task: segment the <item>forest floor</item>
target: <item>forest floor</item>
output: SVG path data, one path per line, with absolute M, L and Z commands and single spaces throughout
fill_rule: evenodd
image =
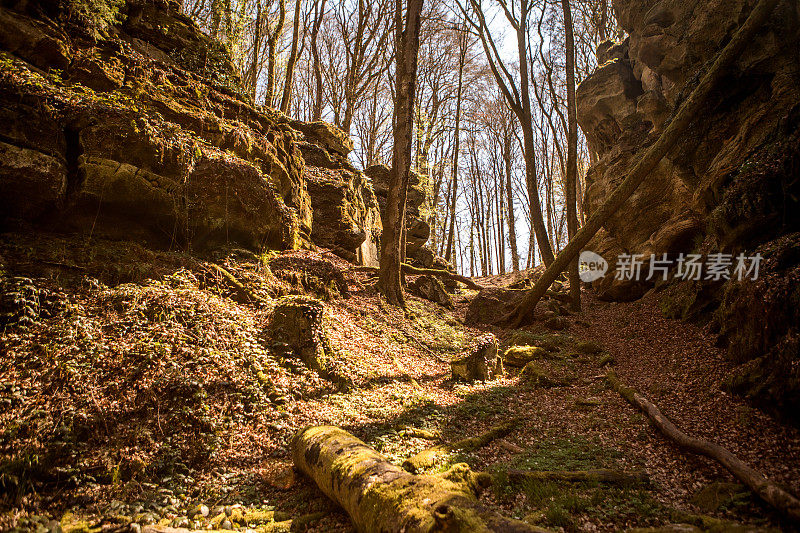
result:
M 471 453 L 453 453 L 434 467 L 437 472 L 458 461 L 495 474 L 496 484 L 481 497 L 508 515 L 557 531 L 613 531 L 683 522 L 714 531 L 792 530 L 713 462 L 687 455 L 668 441 L 605 383 L 604 375 L 610 370 L 643 393 L 687 433 L 714 440 L 777 481 L 800 494 L 800 432 L 722 391 L 720 384 L 730 365 L 710 334 L 693 325 L 662 317 L 657 292 L 632 303 L 605 303 L 584 292 L 582 312 L 567 317 L 568 328 L 554 333 L 537 324 L 520 330 L 466 327 L 463 316 L 474 290 L 459 293 L 454 312 L 410 295 L 407 313 L 380 302 L 367 274 L 352 271 L 349 264 L 327 252 L 294 252 L 258 257 L 235 249 L 203 259 L 177 253 L 154 252 L 132 244 L 105 241 L 77 242 L 54 235 L 0 237 L 3 330 L 0 348 L 0 530 L 69 531 L 121 530 L 133 522 L 197 529 L 244 528 L 265 531 L 352 531 L 348 517 L 307 479 L 294 472 L 286 444 L 297 429 L 314 424 L 340 425 L 397 463 L 438 441 L 411 436 L 409 428 L 426 429 L 446 443 L 481 433 L 515 416 L 524 420 L 513 433 Z M 307 294 L 325 301 L 325 324 L 337 363 L 353 384 L 344 390 L 320 378 L 315 372 L 274 355 L 266 327 L 274 304 L 285 294 Z M 548 356 L 537 362 L 548 379 L 545 387 L 521 381 L 515 369 L 495 381 L 464 384 L 451 381 L 448 363 L 486 331 L 496 334 L 502 347 L 523 344 L 547 347 Z M 503 475 L 510 468 L 541 470 L 613 469 L 647 473 L 648 482 L 623 485 L 542 481 L 512 486 Z M 233 289 L 209 265 L 222 264 L 251 290 L 250 298 Z M 331 283 L 330 266 L 343 274 L 347 289 Z

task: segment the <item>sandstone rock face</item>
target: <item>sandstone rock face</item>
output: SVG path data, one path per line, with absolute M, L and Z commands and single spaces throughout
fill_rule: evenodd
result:
M 17 3 L 19 11 L 0 6 L 0 49 L 6 51 L 0 81 L 0 224 L 11 227 L 23 221 L 54 229 L 144 241 L 153 245 L 200 249 L 233 244 L 255 250 L 307 247 L 314 241 L 353 261 L 376 265 L 380 223 L 377 202 L 368 182 L 346 160 L 353 141 L 331 124 L 294 122 L 272 109 L 255 107 L 238 92 L 239 81 L 224 49 L 202 33 L 173 0 L 128 0 L 120 14 L 121 22 L 99 39 L 60 12 L 60 4 L 47 4 L 46 15 L 31 3 Z M 309 186 L 318 194 L 313 206 Z M 315 210 L 320 224 L 312 231 Z
M 800 137 L 800 6 L 795 2 L 781 2 L 767 24 L 741 56 L 691 128 L 587 247 L 609 259 L 612 274 L 617 254 L 666 254 L 723 252 L 734 254 L 783 249 L 774 243 L 800 229 L 798 167 Z M 622 43 L 602 43 L 598 48 L 598 69 L 578 87 L 578 116 L 594 159 L 586 178 L 585 211 L 590 214 L 608 197 L 646 147 L 656 140 L 671 116 L 755 5 L 755 0 L 613 0 L 614 12 L 628 36 Z M 800 405 L 798 351 L 787 357 L 788 339 L 796 337 L 797 326 L 789 326 L 791 290 L 777 282 L 779 272 L 790 277 L 800 258 L 781 263 L 766 261 L 767 279 L 760 283 L 744 280 L 679 284 L 675 301 L 668 306 L 674 315 L 708 316 L 714 310 L 720 323 L 735 322 L 734 332 L 725 330 L 725 339 L 731 347 L 731 356 L 742 362 L 757 356 L 750 350 L 744 356 L 740 336 L 753 334 L 758 340 L 761 368 L 780 367 L 785 377 L 779 379 L 775 368 L 760 373 L 772 375 L 772 380 L 744 391 L 769 403 Z M 653 283 L 621 282 L 609 276 L 593 283 L 602 298 L 626 301 L 640 297 Z M 765 300 L 770 310 L 743 319 L 744 299 Z
M 429 220 L 424 211 L 424 207 L 426 200 L 426 191 L 422 176 L 412 171 L 410 175 L 406 206 L 407 256 L 425 267 L 432 267 L 435 257 L 425 245 L 430 235 L 431 228 Z M 389 188 L 390 169 L 383 165 L 375 165 L 368 168 L 363 172 L 371 179 L 382 217 L 384 216 Z
M 509 313 L 517 306 L 524 296 L 526 290 L 518 290 L 489 287 L 482 290 L 471 300 L 466 315 L 466 322 L 469 324 L 490 324 L 501 317 Z
M 362 173 L 342 168 L 335 170 L 323 168 L 309 168 L 306 177 L 314 213 L 314 222 L 311 237 L 316 244 L 330 249 L 335 253 L 351 262 L 371 266 L 378 266 L 379 258 L 379 241 L 382 229 L 382 224 L 375 195 Z

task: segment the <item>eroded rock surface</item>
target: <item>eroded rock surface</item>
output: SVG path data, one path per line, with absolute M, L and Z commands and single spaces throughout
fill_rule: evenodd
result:
M 732 388 L 785 412 L 800 412 L 800 354 L 795 307 L 788 303 L 798 298 L 796 283 L 792 288 L 784 281 L 797 279 L 800 257 L 783 252 L 800 226 L 800 183 L 797 179 L 800 153 L 800 4 L 781 1 L 766 25 L 733 66 L 705 108 L 677 144 L 587 247 L 611 260 L 610 272 L 614 273 L 616 256 L 622 253 L 677 257 L 679 253 L 765 255 L 761 280 L 658 282 L 658 286 L 669 286 L 664 306 L 671 315 L 713 321 L 721 328 L 732 358 L 753 367 L 732 379 Z M 644 149 L 656 140 L 669 119 L 756 4 L 756 0 L 656 0 L 615 0 L 613 4 L 618 20 L 629 36 L 621 43 L 602 43 L 598 48 L 598 69 L 578 86 L 578 120 L 586 135 L 594 161 L 587 174 L 584 207 L 588 215 L 598 208 L 622 180 Z M 609 275 L 593 284 L 601 299 L 636 300 L 655 282 L 618 281 Z M 646 277 L 650 261 L 646 261 L 641 269 Z M 757 301 L 759 311 L 746 312 Z
M 0 224 L 7 228 L 31 223 L 42 228 L 135 240 L 162 247 L 212 248 L 222 245 L 236 245 L 255 250 L 309 247 L 314 243 L 331 248 L 347 260 L 374 264 L 381 227 L 375 198 L 368 182 L 346 160 L 353 145 L 348 136 L 330 124 L 294 122 L 273 109 L 255 106 L 239 92 L 240 82 L 223 47 L 203 34 L 172 0 L 146 2 L 129 0 L 122 5 L 118 23 L 99 30 L 86 21 L 71 18 L 60 3 L 16 3 L 14 8 L 0 6 L 0 63 Z

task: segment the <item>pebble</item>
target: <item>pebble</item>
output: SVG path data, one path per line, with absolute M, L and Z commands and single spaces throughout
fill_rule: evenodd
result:
M 142 526 L 137 523 L 131 523 L 129 527 L 130 533 L 141 533 L 142 531 Z
M 233 529 L 233 525 L 230 520 L 225 520 L 221 522 L 220 527 L 222 529 L 231 530 Z

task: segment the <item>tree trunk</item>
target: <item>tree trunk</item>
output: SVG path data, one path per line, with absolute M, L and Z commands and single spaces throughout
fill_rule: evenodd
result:
M 752 468 L 726 449 L 714 443 L 701 439 L 691 437 L 680 430 L 668 419 L 661 412 L 657 407 L 634 390 L 623 385 L 614 374 L 610 373 L 607 377 L 610 385 L 631 404 L 644 412 L 661 432 L 681 447 L 694 453 L 708 457 L 718 462 L 762 499 L 796 523 L 800 523 L 800 501 L 760 473 Z
M 536 173 L 535 144 L 534 139 L 529 86 L 527 31 L 527 22 L 528 4 L 527 0 L 522 0 L 521 15 L 517 30 L 518 53 L 520 62 L 520 89 L 522 109 L 522 116 L 520 122 L 523 132 L 526 172 L 526 180 L 529 196 L 531 223 L 534 230 L 543 261 L 547 267 L 553 262 L 554 257 L 550 241 L 545 227 L 539 198 Z
M 504 156 L 503 154 L 505 168 L 507 208 L 508 214 L 507 218 L 508 222 L 509 242 L 512 260 L 512 268 L 513 272 L 519 272 L 519 254 L 517 245 L 513 199 L 512 176 L 512 163 L 511 152 L 512 140 L 510 135 L 506 135 L 504 142 Z
M 498 531 L 513 533 L 537 532 L 544 531 L 520 521 L 505 518 L 491 511 L 477 501 L 477 493 L 491 483 L 489 475 L 473 473 L 465 463 L 456 464 L 448 471 L 438 475 L 414 475 L 390 463 L 379 453 L 342 429 L 330 426 L 318 426 L 305 429 L 294 436 L 291 445 L 293 459 L 296 467 L 311 478 L 327 496 L 343 507 L 351 518 L 356 529 L 361 532 L 404 532 L 408 533 Z
M 265 100 L 265 105 L 272 107 L 274 102 L 277 68 L 277 45 L 282 33 L 285 24 L 286 4 L 286 0 L 279 0 L 279 13 L 275 28 L 268 31 L 268 35 L 267 46 L 268 50 L 267 67 L 267 82 Z
M 568 141 L 566 179 L 565 187 L 567 226 L 568 239 L 572 239 L 577 231 L 578 226 L 577 213 L 577 152 L 578 134 L 575 80 L 575 49 L 572 18 L 569 0 L 562 0 L 565 33 L 568 123 Z M 578 259 L 576 256 L 569 266 L 569 278 L 571 301 L 570 307 L 571 311 L 580 311 L 581 306 L 580 295 L 580 284 Z
M 314 102 L 312 113 L 312 121 L 318 121 L 321 119 L 323 96 L 323 90 L 322 67 L 320 59 L 318 44 L 318 35 L 324 17 L 326 0 L 314 0 L 314 13 L 315 17 L 310 37 L 313 62 L 313 67 L 315 86 Z
M 467 49 L 467 37 L 466 32 L 462 32 L 460 36 L 458 84 L 456 98 L 456 109 L 454 139 L 454 148 L 452 166 L 452 195 L 450 207 L 450 225 L 444 258 L 447 262 L 451 261 L 454 243 L 455 219 L 456 208 L 459 164 L 458 162 L 460 149 L 460 127 L 463 87 L 463 74 Z
M 520 303 L 513 311 L 499 320 L 517 328 L 526 318 L 531 319 L 536 305 L 559 274 L 564 271 L 572 260 L 578 256 L 581 250 L 610 218 L 627 200 L 684 133 L 719 82 L 744 48 L 768 18 L 779 0 L 760 0 L 742 26 L 725 47 L 694 90 L 678 109 L 671 121 L 657 141 L 647 149 L 628 175 L 597 210 L 589 218 L 584 226 L 579 230 Z
M 293 77 L 294 69 L 298 56 L 300 22 L 301 0 L 296 0 L 293 21 L 292 41 L 290 53 L 287 64 L 283 91 L 280 104 L 280 109 L 284 114 L 288 113 L 289 106 L 291 99 L 293 83 Z
M 252 60 L 248 74 L 247 88 L 252 99 L 255 101 L 259 66 L 259 55 L 261 44 L 261 28 L 262 22 L 261 1 L 259 0 L 256 3 L 257 8 L 256 15 L 253 42 L 253 49 Z
M 378 289 L 390 303 L 405 307 L 405 302 L 402 287 L 402 255 L 403 234 L 413 139 L 414 108 L 421 14 L 423 0 L 408 0 L 404 25 L 401 0 L 396 0 L 395 26 L 396 30 L 396 96 L 394 114 L 394 141 L 392 170 L 387 198 L 386 217 L 387 222 L 383 232 Z

